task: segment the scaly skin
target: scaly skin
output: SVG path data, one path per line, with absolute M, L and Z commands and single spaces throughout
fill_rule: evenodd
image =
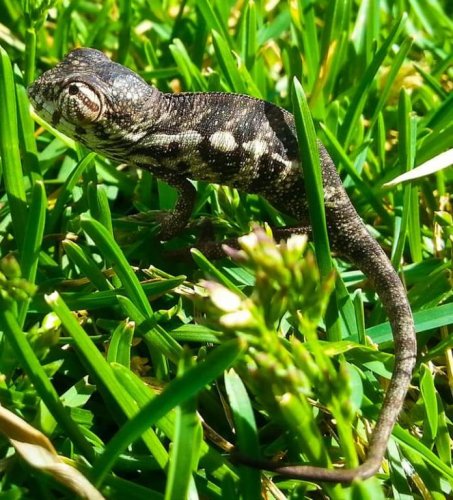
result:
M 221 93 L 203 93 L 165 94 L 152 87 L 130 70 L 109 60 L 105 55 L 95 49 L 77 49 L 69 54 L 62 62 L 36 80 L 27 90 L 38 114 L 64 133 L 111 159 L 147 169 L 176 188 L 180 195 L 174 210 L 161 220 L 162 238 L 168 239 L 185 227 L 191 215 L 196 193 L 188 179 L 208 181 L 237 188 L 242 191 L 261 195 L 277 208 L 300 222 L 299 232 L 309 231 L 309 218 L 303 178 L 300 169 L 296 134 L 293 116 L 285 110 L 264 101 L 241 95 Z M 395 368 L 371 440 L 367 457 L 363 464 L 353 469 L 328 469 L 311 466 L 281 466 L 267 462 L 247 462 L 252 465 L 270 469 L 291 477 L 318 481 L 345 482 L 372 476 L 380 467 L 388 440 L 403 404 L 416 358 L 416 343 L 413 319 L 404 288 L 385 254 L 366 229 L 345 192 L 332 160 L 323 145 L 319 143 L 327 221 L 331 246 L 336 252 L 352 261 L 370 279 L 384 306 L 392 326 L 395 348 Z

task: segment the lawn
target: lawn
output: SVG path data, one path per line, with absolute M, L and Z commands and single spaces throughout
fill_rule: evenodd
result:
M 453 130 L 453 4 L 447 0 L 259 0 L 77 1 L 0 0 L 0 498 L 68 498 L 75 493 L 85 498 L 187 499 L 245 498 L 451 498 L 453 494 L 452 443 L 453 333 L 452 250 Z M 295 222 L 260 197 L 215 184 L 196 182 L 197 200 L 190 224 L 176 237 L 164 242 L 159 237 L 158 214 L 175 206 L 177 192 L 147 171 L 113 163 L 61 134 L 36 115 L 29 103 L 26 87 L 76 47 L 96 47 L 164 92 L 232 92 L 259 97 L 296 113 L 300 144 L 313 129 L 330 153 L 357 212 L 391 260 L 407 290 L 417 330 L 418 359 L 406 401 L 377 476 L 348 484 L 313 482 L 240 465 L 236 456 L 334 468 L 353 467 L 362 464 L 393 368 L 394 348 L 390 325 L 369 280 L 350 263 L 331 253 L 321 231 L 316 231 L 314 244 L 298 236 L 278 245 L 271 238 L 272 230 Z M 231 249 L 218 260 L 200 251 L 226 239 L 230 241 L 254 231 L 240 241 L 242 251 Z M 324 226 L 321 198 L 311 197 L 309 214 L 317 229 Z M 320 190 L 314 155 L 313 170 L 305 174 L 312 194 Z

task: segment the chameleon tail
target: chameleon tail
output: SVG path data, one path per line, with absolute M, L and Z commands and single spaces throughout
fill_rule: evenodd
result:
M 337 471 L 349 476 L 365 478 L 372 476 L 379 468 L 386 450 L 388 441 L 403 405 L 410 382 L 416 359 L 417 350 L 415 329 L 411 310 L 404 287 L 388 258 L 378 243 L 369 233 L 344 190 L 332 159 L 324 147 L 320 143 L 320 156 L 322 160 L 324 178 L 328 178 L 335 187 L 335 201 L 333 205 L 326 203 L 326 212 L 331 244 L 334 251 L 348 259 L 366 275 L 381 300 L 391 325 L 394 342 L 395 357 L 393 374 L 384 399 L 380 414 L 372 434 L 366 461 L 356 469 Z
M 395 356 L 393 374 L 387 390 L 380 414 L 372 434 L 366 461 L 359 468 L 357 477 L 366 478 L 376 473 L 380 466 L 394 425 L 402 408 L 411 379 L 413 369 L 415 364 L 417 351 L 415 329 L 412 314 L 405 290 L 398 276 L 386 255 L 377 242 L 368 232 L 351 205 L 356 216 L 350 226 L 355 235 L 346 242 L 348 230 L 344 227 L 337 236 L 334 247 L 341 247 L 341 253 L 355 264 L 367 277 L 381 300 L 391 325 L 394 340 Z

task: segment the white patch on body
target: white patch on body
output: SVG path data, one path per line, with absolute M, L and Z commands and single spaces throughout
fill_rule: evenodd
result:
M 326 185 L 328 186 L 324 186 L 324 198 L 325 202 L 329 202 L 337 200 L 341 195 L 338 188 L 334 186 L 332 186 Z
M 272 159 L 280 163 L 284 164 L 287 168 L 291 168 L 294 166 L 293 162 L 289 160 L 285 160 L 279 153 L 272 153 L 271 156 Z
M 264 141 L 259 139 L 254 140 L 243 143 L 242 147 L 246 151 L 250 153 L 256 158 L 262 156 L 268 152 L 268 146 L 267 142 Z
M 140 131 L 135 131 L 128 133 L 125 135 L 123 140 L 128 143 L 132 144 L 136 144 L 146 135 L 146 131 L 142 131 L 138 130 Z
M 215 149 L 222 152 L 229 152 L 235 150 L 237 147 L 237 143 L 232 133 L 227 131 L 218 131 L 213 134 L 209 138 L 211 146 Z
M 146 142 L 146 146 L 147 145 L 167 146 L 175 142 L 184 145 L 183 147 L 190 147 L 197 146 L 202 140 L 201 134 L 196 131 L 192 130 L 186 131 L 174 134 L 169 134 L 159 133 L 151 135 Z

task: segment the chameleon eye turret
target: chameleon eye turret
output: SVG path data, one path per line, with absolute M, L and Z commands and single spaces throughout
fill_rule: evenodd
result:
M 104 106 L 102 95 L 100 95 L 92 88 L 83 82 L 74 81 L 68 84 L 62 90 L 58 99 L 58 105 L 61 111 L 62 116 L 75 125 L 84 125 L 96 122 L 103 112 Z

